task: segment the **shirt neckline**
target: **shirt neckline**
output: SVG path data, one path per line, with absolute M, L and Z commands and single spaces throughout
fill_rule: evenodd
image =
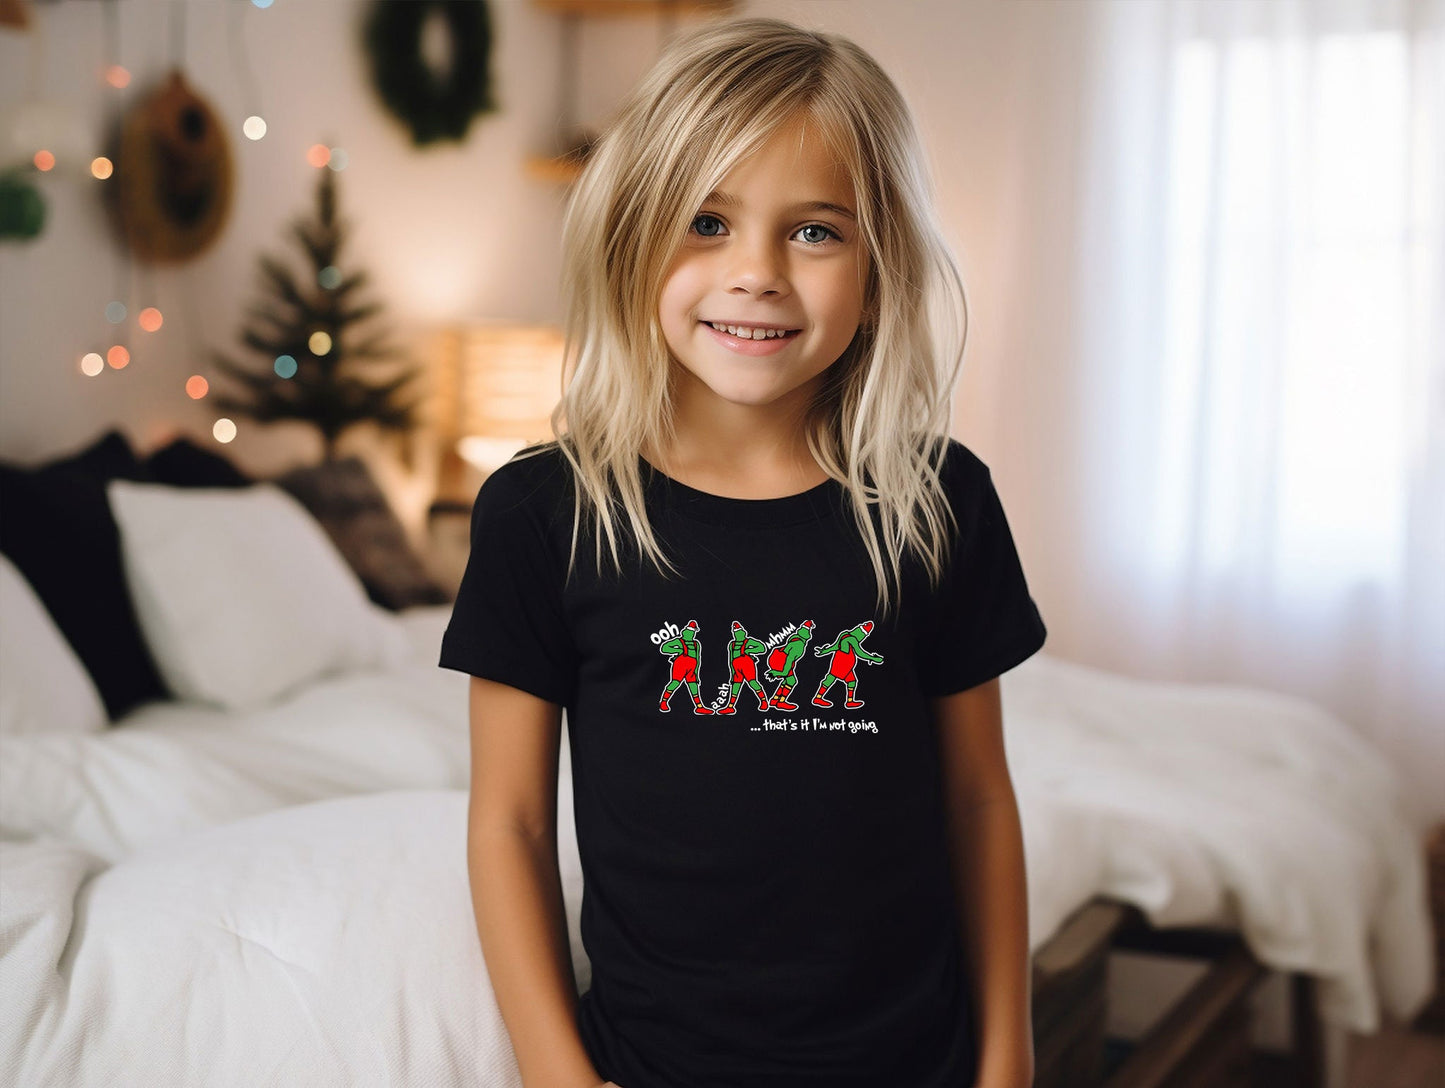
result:
M 693 488 L 674 479 L 653 466 L 639 454 L 638 465 L 648 496 L 657 499 L 668 509 L 693 520 L 718 525 L 749 527 L 787 526 L 816 521 L 829 516 L 841 507 L 842 485 L 830 478 L 811 488 L 792 495 L 761 499 L 747 499 L 721 496 Z

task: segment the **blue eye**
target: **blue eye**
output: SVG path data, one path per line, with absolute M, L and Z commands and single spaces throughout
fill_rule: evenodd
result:
M 713 224 L 717 229 L 721 229 L 721 222 L 714 216 L 706 214 L 700 214 L 693 219 L 692 226 L 699 234 L 705 237 L 711 237 L 716 236 L 716 230 L 701 229 L 699 224 Z
M 835 232 L 821 224 L 809 224 L 799 229 L 797 233 L 800 235 L 807 231 L 816 231 L 821 232 L 825 237 L 811 238 L 803 238 L 804 241 L 814 245 L 820 244 L 829 238 L 841 240 Z

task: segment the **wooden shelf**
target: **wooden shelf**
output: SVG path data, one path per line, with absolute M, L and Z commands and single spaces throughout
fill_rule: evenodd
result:
M 723 14 L 733 7 L 733 0 L 532 0 L 536 7 L 559 14 L 579 15 L 585 17 L 636 16 L 654 16 L 671 12 L 679 14 Z
M 735 0 L 531 0 L 533 6 L 543 11 L 570 17 L 669 17 L 674 15 L 692 17 L 725 16 L 735 7 Z M 570 184 L 579 178 L 586 160 L 573 152 L 558 156 L 531 154 L 525 159 L 525 170 L 534 179 L 556 184 Z M 567 34 L 568 40 L 574 40 L 573 35 Z
M 528 155 L 525 165 L 528 174 L 537 180 L 561 184 L 569 184 L 579 177 L 583 168 L 583 161 L 572 155 L 552 157 L 537 155 Z

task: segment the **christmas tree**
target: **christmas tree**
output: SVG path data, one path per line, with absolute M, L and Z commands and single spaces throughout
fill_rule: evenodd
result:
M 250 323 L 241 330 L 242 343 L 267 359 L 264 371 L 238 364 L 220 352 L 212 353 L 216 368 L 243 384 L 249 396 L 214 395 L 218 407 L 265 423 L 297 418 L 317 426 L 325 442 L 325 461 L 334 461 L 337 438 L 355 424 L 372 421 L 382 429 L 404 435 L 416 426 L 424 396 L 407 388 L 422 377 L 422 369 L 403 360 L 400 368 L 383 368 L 383 361 L 398 358 L 398 352 L 387 343 L 387 333 L 357 329 L 382 310 L 381 304 L 354 301 L 368 277 L 362 270 L 344 276 L 336 263 L 349 225 L 337 217 L 335 171 L 321 167 L 315 215 L 296 219 L 291 229 L 311 264 L 304 279 L 298 279 L 282 261 L 264 254 L 259 262 L 267 297 L 247 310 Z

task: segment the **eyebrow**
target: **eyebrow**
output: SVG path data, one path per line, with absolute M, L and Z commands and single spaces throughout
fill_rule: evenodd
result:
M 834 213 L 856 221 L 856 214 L 847 207 L 838 204 L 822 201 L 801 202 L 787 210 L 792 211 L 825 211 Z M 711 203 L 726 206 L 738 206 L 741 202 L 740 198 L 724 192 L 715 190 L 709 194 L 704 203 Z

